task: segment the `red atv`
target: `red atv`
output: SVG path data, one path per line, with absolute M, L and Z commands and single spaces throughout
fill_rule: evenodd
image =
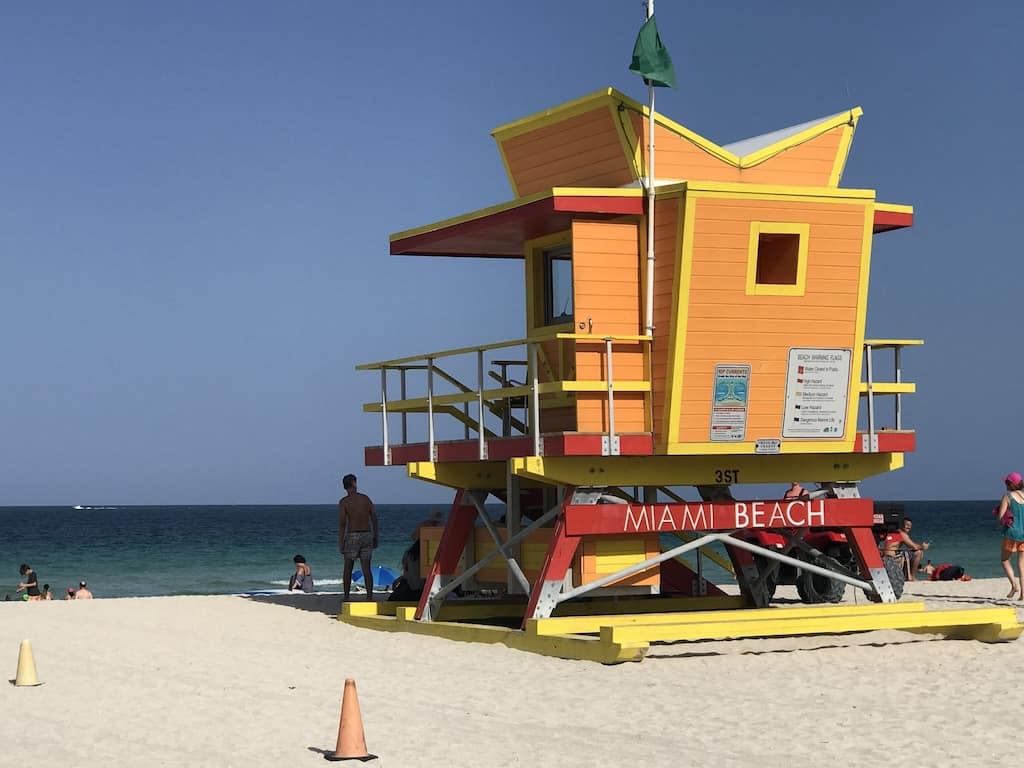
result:
M 837 529 L 815 528 L 806 531 L 801 539 L 795 538 L 799 531 L 781 529 L 744 531 L 735 535 L 749 542 L 833 571 L 860 578 L 860 567 L 843 532 Z M 845 583 L 760 555 L 754 555 L 759 573 L 765 574 L 764 583 L 769 599 L 774 595 L 778 584 L 794 584 L 803 603 L 836 603 L 842 600 L 846 587 Z M 876 504 L 873 529 L 877 537 L 901 528 L 904 514 L 902 506 L 893 504 Z M 888 557 L 885 566 L 897 599 L 902 595 L 905 577 L 900 563 Z M 867 596 L 870 600 L 878 600 L 878 595 L 871 591 Z

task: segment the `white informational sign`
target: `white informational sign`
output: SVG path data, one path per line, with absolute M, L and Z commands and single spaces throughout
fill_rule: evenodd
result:
M 783 438 L 808 438 L 841 439 L 845 433 L 848 405 L 852 350 L 841 349 L 793 348 L 789 350 L 783 432 Z
M 774 438 L 762 438 L 755 441 L 755 454 L 777 454 L 781 452 L 781 440 Z
M 710 430 L 710 440 L 714 442 L 740 442 L 744 441 L 748 407 L 748 393 L 751 366 L 722 364 L 715 367 L 715 373 Z

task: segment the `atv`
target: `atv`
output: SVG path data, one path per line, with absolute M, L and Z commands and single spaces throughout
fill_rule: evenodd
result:
M 736 535 L 749 542 L 827 569 L 862 579 L 860 566 L 842 530 L 814 528 L 808 530 L 797 540 L 798 531 L 781 529 L 747 530 Z M 805 603 L 838 603 L 843 599 L 846 583 L 761 555 L 754 555 L 759 574 L 763 574 L 764 584 L 770 600 L 779 584 L 795 584 L 800 600 Z M 904 515 L 902 505 L 876 503 L 872 528 L 878 541 L 887 533 L 901 529 Z M 884 558 L 884 564 L 897 599 L 902 595 L 905 579 L 900 558 Z M 868 599 L 877 602 L 881 599 L 874 591 L 865 590 Z

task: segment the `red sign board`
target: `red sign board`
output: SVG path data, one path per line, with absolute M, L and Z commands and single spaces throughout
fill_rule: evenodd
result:
M 869 499 L 817 499 L 813 500 L 744 501 L 719 503 L 703 502 L 660 504 L 622 504 L 566 505 L 565 510 L 566 534 L 573 536 L 592 534 L 617 534 L 748 529 L 786 529 L 812 527 L 870 527 L 873 521 L 873 502 Z

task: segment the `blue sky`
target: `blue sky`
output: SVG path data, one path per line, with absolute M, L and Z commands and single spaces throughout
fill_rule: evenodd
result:
M 491 132 L 493 127 L 610 85 L 642 101 L 646 89 L 626 68 L 644 7 L 635 0 L 487 3 L 246 2 L 8 3 L 0 21 L 0 148 L 0 504 L 315 503 L 336 499 L 340 474 L 354 470 L 378 502 L 439 502 L 449 494 L 405 479 L 403 469 L 362 469 L 362 447 L 379 441 L 378 421 L 360 408 L 378 394 L 375 374 L 355 372 L 358 363 L 521 336 L 521 266 L 512 262 L 389 257 L 387 235 L 511 198 Z M 1022 4 L 914 3 L 658 1 L 659 26 L 677 67 L 679 89 L 659 91 L 658 110 L 721 144 L 862 105 L 864 111 L 842 185 L 877 189 L 880 200 L 916 205 L 916 226 L 875 239 L 868 335 L 926 338 L 926 346 L 905 355 L 906 378 L 918 382 L 919 394 L 905 399 L 905 423 L 918 429 L 919 449 L 900 472 L 865 483 L 866 492 L 882 498 L 982 498 L 999 494 L 1001 476 L 1024 465 L 1015 430 L 1023 376 L 1017 308 L 1021 269 L 1019 150 Z

